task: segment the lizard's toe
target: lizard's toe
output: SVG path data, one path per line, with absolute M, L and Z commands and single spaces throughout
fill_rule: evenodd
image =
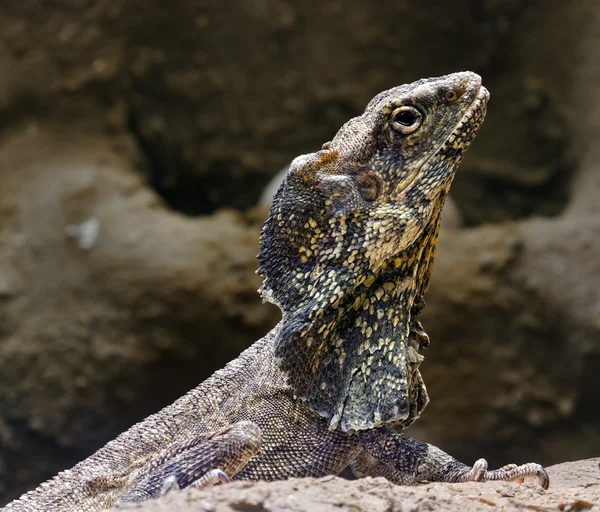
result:
M 205 474 L 191 484 L 195 487 L 200 489 L 212 486 L 218 484 L 228 483 L 231 481 L 228 475 L 222 470 L 217 468 L 210 471 Z
M 178 490 L 181 488 L 180 487 L 175 476 L 173 475 L 166 477 L 161 487 L 160 494 L 161 496 L 166 494 L 173 490 Z
M 469 480 L 476 481 L 480 481 L 485 480 L 485 477 L 488 472 L 487 470 L 488 466 L 487 460 L 483 458 L 476 460 L 473 466 L 469 475 Z
M 486 472 L 481 479 L 483 481 L 514 481 L 520 483 L 522 483 L 526 477 L 537 477 L 540 486 L 544 489 L 548 489 L 549 485 L 549 476 L 543 467 L 536 463 L 529 463 L 521 465 L 510 464 L 499 469 Z

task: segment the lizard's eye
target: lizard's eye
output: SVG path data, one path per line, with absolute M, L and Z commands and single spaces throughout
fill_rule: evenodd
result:
M 391 126 L 393 130 L 401 134 L 406 135 L 413 133 L 420 127 L 422 120 L 422 116 L 420 112 L 413 107 L 407 106 L 402 106 L 393 111 L 392 115 Z

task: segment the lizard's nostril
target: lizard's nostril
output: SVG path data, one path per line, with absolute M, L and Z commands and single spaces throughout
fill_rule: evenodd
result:
M 445 91 L 445 97 L 446 101 L 450 103 L 454 102 L 459 99 L 460 95 L 456 90 L 452 89 Z

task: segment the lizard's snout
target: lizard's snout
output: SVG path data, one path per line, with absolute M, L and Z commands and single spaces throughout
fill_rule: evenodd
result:
M 456 102 L 467 95 L 467 101 L 475 97 L 479 91 L 482 85 L 482 79 L 478 74 L 467 71 L 465 72 L 456 73 L 448 76 L 449 80 L 444 83 L 441 88 L 442 89 L 441 94 L 446 103 L 450 105 Z

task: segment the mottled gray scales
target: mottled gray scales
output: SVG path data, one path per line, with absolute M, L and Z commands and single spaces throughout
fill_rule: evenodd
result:
M 405 428 L 419 417 L 429 400 L 420 369 L 429 340 L 419 320 L 433 265 L 442 209 L 459 162 L 483 121 L 489 96 L 478 75 L 466 72 L 411 83 L 377 94 L 362 115 L 347 122 L 321 151 L 296 158 L 276 195 L 261 235 L 259 271 L 265 278 L 260 294 L 280 307 L 284 316 L 278 326 L 224 368 L 171 405 L 128 430 L 88 458 L 6 506 L 5 511 L 94 511 L 109 508 L 115 503 L 155 498 L 174 488 L 209 485 L 234 479 L 276 479 L 337 474 L 349 465 L 357 476 L 383 476 L 400 485 L 426 481 L 515 480 L 534 475 L 545 488 L 549 480 L 542 467 L 534 463 L 488 471 L 484 458 L 469 467 L 435 447 L 413 439 L 389 427 Z

